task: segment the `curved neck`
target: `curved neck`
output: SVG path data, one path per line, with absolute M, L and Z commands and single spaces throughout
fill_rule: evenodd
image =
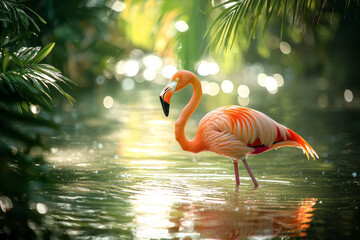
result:
M 189 84 L 191 84 L 193 88 L 193 94 L 188 104 L 184 107 L 175 123 L 175 135 L 176 139 L 179 143 L 181 145 L 182 149 L 186 151 L 197 152 L 204 150 L 203 144 L 197 133 L 193 140 L 188 140 L 185 135 L 185 126 L 189 118 L 197 107 L 201 99 L 202 94 L 202 90 L 200 81 L 196 76 L 190 78 Z

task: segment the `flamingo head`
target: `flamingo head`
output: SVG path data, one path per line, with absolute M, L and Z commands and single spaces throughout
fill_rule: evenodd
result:
M 173 75 L 169 82 L 160 94 L 160 101 L 162 105 L 165 116 L 167 117 L 169 113 L 170 100 L 174 92 L 176 92 L 180 90 L 190 83 L 189 82 L 189 81 L 193 74 L 192 72 L 181 70 L 183 71 L 179 71 Z

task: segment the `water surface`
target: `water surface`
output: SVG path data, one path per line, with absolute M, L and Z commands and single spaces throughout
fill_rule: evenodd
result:
M 360 236 L 359 185 L 359 123 L 359 113 L 348 110 L 327 111 L 307 108 L 287 111 L 277 106 L 269 107 L 263 105 L 249 106 L 260 110 L 302 135 L 317 152 L 321 159 L 308 161 L 300 149 L 284 148 L 249 158 L 248 162 L 260 185 L 256 190 L 244 167 L 240 164 L 240 186 L 236 188 L 232 163 L 227 159 L 208 152 L 197 154 L 183 152 L 173 137 L 175 120 L 184 102 L 173 99 L 169 118 L 164 118 L 158 98 L 158 90 L 154 89 L 135 92 L 111 92 L 115 102 L 112 108 L 106 109 L 101 105 L 106 93 L 100 90 L 84 93 L 78 97 L 78 104 L 71 108 L 62 108 L 58 116 L 64 126 L 63 133 L 50 141 L 52 148 L 47 157 L 55 183 L 45 187 L 48 200 L 49 214 L 58 228 L 63 230 L 73 239 L 248 239 L 296 238 L 301 237 L 318 239 L 355 238 Z M 189 138 L 194 135 L 197 123 L 205 113 L 216 106 L 216 99 L 211 99 L 206 103 L 202 102 L 186 128 Z

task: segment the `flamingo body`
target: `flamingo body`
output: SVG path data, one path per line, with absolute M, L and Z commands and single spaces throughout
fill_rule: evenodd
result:
M 307 155 L 314 157 L 316 153 L 309 144 L 293 131 L 278 123 L 266 115 L 258 111 L 248 108 L 231 105 L 218 108 L 206 114 L 200 122 L 198 128 L 197 135 L 202 138 L 205 145 L 203 150 L 208 150 L 235 160 L 248 156 L 255 155 L 267 151 L 285 146 L 302 148 Z
M 259 186 L 246 161 L 247 157 L 281 147 L 297 147 L 302 149 L 309 160 L 309 155 L 313 158 L 318 157 L 315 151 L 306 141 L 293 131 L 275 121 L 266 115 L 258 111 L 248 108 L 232 105 L 221 107 L 214 110 L 206 114 L 200 122 L 195 136 L 193 140 L 188 140 L 185 135 L 184 129 L 187 121 L 198 105 L 202 95 L 202 91 L 200 81 L 193 73 L 186 71 L 179 71 L 173 76 L 168 84 L 160 94 L 160 98 L 166 117 L 169 113 L 170 99 L 174 93 L 191 84 L 194 89 L 192 97 L 181 113 L 175 124 L 175 138 L 179 143 L 183 150 L 193 152 L 210 151 L 232 159 L 234 164 L 236 184 L 240 185 L 237 162 L 242 160 L 255 186 Z

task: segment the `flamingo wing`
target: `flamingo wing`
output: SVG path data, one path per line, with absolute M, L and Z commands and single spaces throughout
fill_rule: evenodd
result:
M 206 132 L 204 138 L 208 145 L 208 150 L 215 152 L 219 154 L 238 159 L 245 155 L 255 155 L 269 150 L 287 146 L 302 148 L 309 159 L 309 153 L 315 160 L 316 153 L 308 143 L 293 131 L 278 123 L 266 115 L 258 111 L 248 108 L 237 106 L 226 106 L 214 110 L 206 115 L 199 124 L 202 132 Z
M 206 149 L 208 150 L 235 160 L 240 159 L 244 156 L 249 154 L 253 152 L 253 148 L 249 147 L 247 144 L 240 140 L 234 135 L 228 132 L 212 129 L 207 131 L 203 137 L 206 143 Z

